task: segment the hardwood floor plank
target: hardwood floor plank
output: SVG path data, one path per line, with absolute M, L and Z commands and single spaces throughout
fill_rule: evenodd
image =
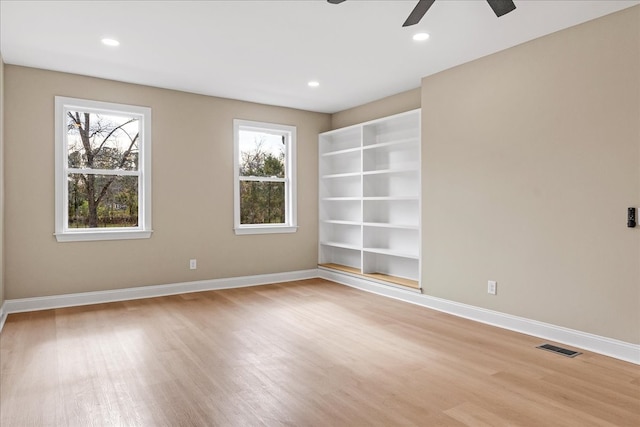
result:
M 264 286 L 195 293 L 166 297 L 9 315 L 0 337 L 0 425 L 11 427 L 50 425 L 87 426 L 119 425 L 136 426 L 495 426 L 637 426 L 640 415 L 640 368 L 635 365 L 588 352 L 572 360 L 534 348 L 541 340 L 342 286 L 320 279 Z
M 472 402 L 466 402 L 444 412 L 448 415 L 468 426 L 481 427 L 494 427 L 519 425 L 519 423 L 512 419 L 506 419 Z

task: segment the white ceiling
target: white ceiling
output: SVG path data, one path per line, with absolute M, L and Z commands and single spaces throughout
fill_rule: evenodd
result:
M 515 0 L 516 10 L 498 19 L 484 0 L 437 0 L 418 25 L 402 29 L 402 24 L 418 0 L 383 1 L 349 0 L 339 5 L 332 5 L 323 0 L 251 1 L 20 1 L 0 0 L 0 50 L 5 63 L 74 73 L 191 92 L 322 112 L 335 112 L 420 86 L 423 77 L 530 40 L 640 3 L 640 1 L 588 0 L 549 1 L 537 0 Z M 412 35 L 420 30 L 430 33 L 431 39 L 420 43 L 412 41 Z M 103 46 L 100 41 L 106 35 L 122 42 L 117 48 Z M 320 81 L 319 88 L 309 88 L 306 83 L 311 79 Z

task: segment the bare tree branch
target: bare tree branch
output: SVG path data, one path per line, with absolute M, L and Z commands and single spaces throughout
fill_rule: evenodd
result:
M 118 168 L 122 168 L 127 159 L 131 152 L 139 136 L 139 132 L 132 140 L 130 145 L 128 149 L 124 153 L 119 165 Z M 110 185 L 112 184 L 116 177 L 115 175 L 109 179 L 100 192 L 100 194 L 96 201 L 97 206 L 106 194 Z
M 124 123 L 123 123 L 112 130 L 107 135 L 103 140 L 99 147 L 97 148 L 93 154 L 97 155 L 103 147 L 109 138 L 119 129 L 130 123 L 131 123 L 137 120 L 138 119 L 132 119 L 128 121 Z

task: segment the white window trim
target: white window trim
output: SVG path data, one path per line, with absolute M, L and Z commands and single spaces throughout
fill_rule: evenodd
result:
M 55 101 L 55 235 L 57 242 L 90 241 L 134 239 L 150 238 L 152 233 L 151 216 L 151 108 L 136 106 L 56 96 Z M 128 171 L 104 171 L 109 174 L 126 175 L 139 175 L 139 204 L 138 227 L 124 228 L 104 228 L 68 229 L 68 194 L 67 177 L 70 172 L 80 172 L 84 169 L 67 168 L 66 112 L 70 110 L 74 110 L 104 113 L 119 113 L 138 117 L 141 122 L 140 154 L 139 173 L 132 173 Z M 92 172 L 100 172 L 98 169 Z
M 237 119 L 233 119 L 234 151 L 233 155 L 234 167 L 234 230 L 236 235 L 285 233 L 293 233 L 297 231 L 297 190 L 296 167 L 296 127 L 292 126 Z M 288 143 L 285 164 L 286 175 L 284 179 L 273 178 L 247 177 L 243 180 L 252 181 L 280 181 L 285 182 L 285 217 L 288 221 L 283 224 L 240 224 L 240 186 L 239 163 L 239 129 L 252 129 L 258 131 L 277 131 L 288 135 Z

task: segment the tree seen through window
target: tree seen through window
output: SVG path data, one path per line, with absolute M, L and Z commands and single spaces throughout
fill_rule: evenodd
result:
M 66 117 L 67 129 L 68 228 L 133 227 L 138 226 L 139 150 L 140 124 L 137 118 L 78 111 L 67 111 Z
M 244 130 L 240 134 L 240 154 L 239 158 L 240 192 L 240 224 L 281 224 L 286 222 L 286 212 L 285 205 L 286 201 L 285 182 L 286 172 L 285 167 L 286 139 L 284 135 Z

